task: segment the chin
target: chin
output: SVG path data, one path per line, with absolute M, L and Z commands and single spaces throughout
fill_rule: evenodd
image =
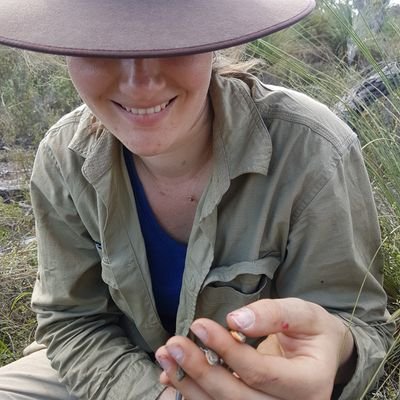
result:
M 167 150 L 158 146 L 154 146 L 148 145 L 149 146 L 144 145 L 132 144 L 124 144 L 132 153 L 140 157 L 147 157 L 156 156 L 165 153 Z

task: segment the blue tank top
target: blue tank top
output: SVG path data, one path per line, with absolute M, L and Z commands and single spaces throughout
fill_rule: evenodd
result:
M 128 149 L 124 148 L 124 157 L 131 183 L 134 192 L 137 210 L 141 228 L 144 239 L 152 284 L 152 288 L 158 313 L 161 321 L 165 329 L 172 335 L 175 333 L 177 312 L 187 249 L 187 245 L 172 238 L 159 224 L 149 204 L 143 187 L 137 174 L 133 160 L 132 155 Z

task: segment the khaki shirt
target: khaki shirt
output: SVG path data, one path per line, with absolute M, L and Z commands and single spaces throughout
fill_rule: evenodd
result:
M 186 335 L 193 320 L 198 317 L 209 317 L 225 325 L 225 316 L 230 311 L 261 298 L 296 297 L 317 303 L 345 320 L 350 321 L 358 352 L 358 363 L 356 372 L 340 399 L 357 399 L 383 358 L 390 341 L 390 330 L 380 324 L 388 319 L 385 311 L 386 299 L 381 283 L 381 258 L 375 256 L 380 240 L 376 211 L 356 135 L 324 106 L 297 92 L 263 84 L 248 75 L 241 79 L 213 76 L 210 93 L 215 116 L 213 127 L 213 147 L 215 163 L 212 176 L 199 202 L 189 241 L 176 324 L 176 334 Z M 37 340 L 47 345 L 48 355 L 62 382 L 80 399 L 113 400 L 156 399 L 164 388 L 157 382 L 161 370 L 152 360 L 152 354 L 169 336 L 160 323 L 154 300 L 143 239 L 136 211 L 135 202 L 120 143 L 105 129 L 91 134 L 91 113 L 85 105 L 62 118 L 47 134 L 38 150 L 31 182 L 32 200 L 36 219 L 39 250 L 39 270 L 32 301 L 38 320 Z

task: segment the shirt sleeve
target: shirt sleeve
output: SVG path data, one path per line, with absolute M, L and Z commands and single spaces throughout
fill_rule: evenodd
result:
M 54 369 L 58 372 L 61 382 L 66 385 L 68 390 L 80 399 L 112 400 L 157 399 L 164 388 L 158 381 L 161 370 L 146 353 L 128 339 L 119 323 L 121 314 L 110 297 L 107 286 L 101 279 L 101 261 L 94 242 L 83 223 L 74 204 L 77 194 L 72 195 L 65 178 L 65 172 L 61 171 L 57 161 L 49 146 L 42 142 L 37 154 L 31 181 L 31 196 L 35 214 L 38 243 L 39 270 L 32 298 L 32 306 L 38 317 L 37 341 L 47 346 L 47 354 Z
M 379 369 L 391 342 L 394 326 L 388 322 L 388 314 L 386 310 L 386 296 L 382 286 L 382 258 L 379 252 L 380 236 L 376 210 L 370 185 L 362 157 L 358 140 L 353 140 L 344 153 L 331 168 L 326 180 L 320 187 L 308 203 L 304 205 L 297 219 L 293 221 L 289 236 L 286 255 L 275 282 L 277 296 L 282 297 L 294 296 L 316 303 L 343 319 L 344 323 L 349 325 L 354 338 L 358 358 L 356 370 L 341 394 L 340 400 L 352 400 L 360 398 L 369 383 Z

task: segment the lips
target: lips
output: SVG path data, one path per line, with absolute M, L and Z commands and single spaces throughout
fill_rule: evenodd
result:
M 174 97 L 174 98 L 160 104 L 150 107 L 145 108 L 127 107 L 121 104 L 119 104 L 124 110 L 132 114 L 137 115 L 150 115 L 158 113 L 164 110 L 173 101 L 177 97 Z

